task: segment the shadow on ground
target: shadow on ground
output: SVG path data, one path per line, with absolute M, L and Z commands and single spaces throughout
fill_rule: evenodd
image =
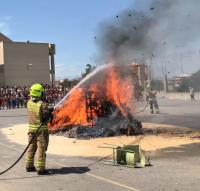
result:
M 178 147 L 170 147 L 163 149 L 157 151 L 147 152 L 149 156 L 150 156 L 155 159 L 162 158 L 168 159 L 172 158 L 176 159 L 178 158 L 199 157 L 200 155 L 199 148 L 200 150 L 200 143 L 193 143 L 191 144 L 187 144 L 181 145 Z
M 59 169 L 48 169 L 50 173 L 50 175 L 54 175 L 58 174 L 62 175 L 63 174 L 72 174 L 70 173 L 75 174 L 83 174 L 88 172 L 89 171 L 91 170 L 87 167 L 63 167 Z
M 33 178 L 39 178 L 43 177 L 44 178 L 50 176 L 60 175 L 73 174 L 83 174 L 88 172 L 91 170 L 87 167 L 64 167 L 60 168 L 48 169 L 49 174 L 47 175 L 39 175 L 38 176 L 35 171 L 34 174 L 36 174 L 36 175 L 31 176 L 15 177 L 5 178 L 1 178 L 0 181 L 7 180 L 5 181 L 14 180 L 30 179 Z

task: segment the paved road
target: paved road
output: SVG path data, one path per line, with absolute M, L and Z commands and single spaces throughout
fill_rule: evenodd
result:
M 162 99 L 162 98 L 158 100 L 160 111 L 160 115 L 150 114 L 150 111 L 148 107 L 144 112 L 137 114 L 137 118 L 144 122 L 160 123 L 163 124 L 176 125 L 189 127 L 197 129 L 200 129 L 200 101 L 190 102 L 192 101 L 174 100 L 170 100 Z M 140 108 L 137 110 L 140 110 L 146 104 L 143 102 L 138 104 Z
M 52 174 L 49 176 L 38 176 L 34 173 L 26 173 L 25 171 L 24 160 L 20 161 L 18 165 L 10 171 L 0 177 L 0 191 L 41 191 L 45 190 L 52 191 L 60 190 L 83 191 L 96 191 L 101 190 L 108 191 L 112 190 L 121 191 L 129 190 L 138 191 L 187 191 L 189 190 L 196 191 L 200 190 L 200 163 L 199 144 L 194 144 L 190 145 L 184 145 L 178 148 L 169 148 L 156 152 L 149 153 L 154 166 L 141 169 L 136 169 L 112 166 L 102 162 L 89 166 L 87 166 L 97 159 L 91 158 L 69 157 L 49 155 L 48 157 L 47 165 Z M 192 128 L 199 128 L 200 124 L 199 120 L 200 116 L 200 103 L 193 103 L 185 101 L 167 100 L 159 99 L 161 114 L 157 115 L 151 115 L 146 111 L 137 115 L 142 121 L 150 122 L 174 124 L 188 126 Z M 16 159 L 25 146 L 21 146 L 7 140 L 5 136 L 0 133 L 0 171 L 4 169 Z M 0 129 L 14 124 L 26 122 L 26 117 L 14 117 L 10 118 L 4 117 L 0 119 Z M 25 114 L 25 110 L 21 109 L 19 110 L 0 111 L 0 116 Z

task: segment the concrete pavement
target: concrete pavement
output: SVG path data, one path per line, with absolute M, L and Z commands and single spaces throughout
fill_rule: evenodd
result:
M 193 144 L 189 145 L 183 145 L 177 148 L 169 148 L 154 152 L 149 153 L 153 167 L 147 167 L 142 169 L 136 168 L 117 167 L 115 166 L 109 165 L 103 161 L 90 166 L 87 166 L 97 160 L 94 158 L 68 157 L 52 155 L 48 155 L 47 167 L 51 170 L 51 175 L 47 176 L 39 176 L 34 173 L 26 173 L 25 171 L 24 160 L 20 161 L 19 164 L 10 171 L 0 177 L 0 191 L 36 191 L 45 190 L 52 191 L 59 190 L 84 191 L 88 190 L 95 191 L 101 190 L 108 191 L 112 190 L 121 191 L 125 190 L 142 191 L 168 191 L 189 190 L 198 191 L 200 186 L 200 163 L 199 144 Z M 149 122 L 173 124 L 188 126 L 197 129 L 200 125 L 199 119 L 200 115 L 199 103 L 194 103 L 182 101 L 159 99 L 161 114 L 157 115 L 151 115 L 148 111 L 138 114 L 138 116 L 142 121 Z M 8 141 L 4 135 L 0 134 L 0 171 L 3 170 L 11 164 L 17 158 L 24 148 L 25 147 Z M 26 117 L 5 117 L 0 119 L 0 129 L 14 124 L 26 122 Z M 0 111 L 0 116 L 25 114 L 27 112 L 23 109 L 15 110 Z M 143 106 L 144 102 L 140 105 Z
M 143 122 L 158 123 L 163 124 L 176 125 L 188 127 L 198 129 L 200 129 L 200 123 L 199 119 L 200 115 L 200 102 L 198 101 L 193 101 L 195 102 L 188 100 L 187 101 L 181 100 L 170 100 L 162 98 L 161 97 L 158 101 L 160 110 L 160 114 L 159 115 L 151 114 L 149 108 L 147 108 L 144 112 L 140 113 L 137 114 L 137 118 Z M 141 108 L 147 103 L 143 102 L 142 102 L 138 104 L 140 108 Z

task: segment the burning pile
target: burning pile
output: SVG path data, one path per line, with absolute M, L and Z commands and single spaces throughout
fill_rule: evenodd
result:
M 74 89 L 71 93 L 65 100 L 63 104 L 55 110 L 54 115 L 54 119 L 51 124 L 50 131 L 52 132 L 65 131 L 67 136 L 71 137 L 90 136 L 88 137 L 111 136 L 123 134 L 131 134 L 138 133 L 134 130 L 141 128 L 141 123 L 137 121 L 131 116 L 134 111 L 134 95 L 132 83 L 132 80 L 125 69 L 118 66 L 108 65 L 102 70 L 98 72 L 93 72 L 96 74 L 92 76 L 80 86 Z

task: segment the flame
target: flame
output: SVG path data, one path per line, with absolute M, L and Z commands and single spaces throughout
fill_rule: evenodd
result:
M 126 114 L 126 110 L 125 112 L 126 107 L 128 107 L 133 110 L 133 106 L 130 105 L 133 104 L 133 87 L 131 83 L 131 77 L 122 79 L 122 77 L 120 77 L 119 71 L 117 67 L 113 67 L 109 70 L 108 75 L 108 80 L 106 80 L 106 91 L 105 89 L 106 96 L 108 99 L 110 101 L 116 104 L 121 111 L 122 113 Z
M 93 121 L 88 121 L 87 115 L 86 100 L 86 95 L 88 91 L 93 93 L 90 97 L 91 99 L 95 99 L 95 96 L 102 98 L 116 105 L 122 114 L 126 115 L 127 111 L 127 107 L 132 113 L 134 111 L 133 88 L 131 77 L 127 75 L 126 76 L 122 76 L 120 68 L 113 66 L 106 68 L 104 77 L 98 80 L 95 80 L 87 85 L 83 85 L 75 90 L 71 94 L 65 101 L 63 105 L 55 110 L 54 114 L 54 118 L 50 126 L 50 130 L 53 131 L 71 126 L 76 125 L 92 125 Z M 94 118 L 97 117 L 97 113 L 94 110 L 92 114 Z M 101 106 L 101 102 L 97 102 L 97 107 Z

